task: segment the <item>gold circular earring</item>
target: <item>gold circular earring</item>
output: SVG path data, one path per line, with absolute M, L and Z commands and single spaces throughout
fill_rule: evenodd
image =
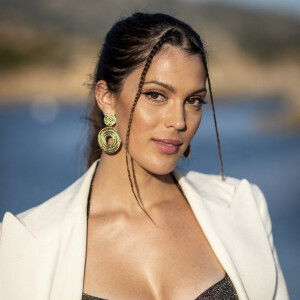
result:
M 114 128 L 112 128 L 116 123 L 116 118 L 114 115 L 110 114 L 104 117 L 104 122 L 107 127 L 104 128 L 99 132 L 98 137 L 98 143 L 101 149 L 105 152 L 109 154 L 112 154 L 116 152 L 119 148 L 121 144 L 121 141 L 119 136 L 117 132 Z M 108 137 L 112 139 L 112 142 L 109 144 L 107 141 Z
M 189 157 L 191 152 L 191 148 L 190 144 L 189 144 L 183 155 L 184 155 L 184 157 L 188 158 Z

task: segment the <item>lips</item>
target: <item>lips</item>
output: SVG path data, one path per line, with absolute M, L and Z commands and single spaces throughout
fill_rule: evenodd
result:
M 167 154 L 174 154 L 178 152 L 179 148 L 182 144 L 181 142 L 177 140 L 167 139 L 153 139 L 153 141 L 157 148 L 163 152 Z

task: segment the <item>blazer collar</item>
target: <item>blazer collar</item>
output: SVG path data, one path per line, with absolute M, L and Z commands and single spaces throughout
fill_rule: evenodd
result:
M 245 299 L 273 299 L 273 295 L 275 290 L 276 274 L 272 252 L 265 230 L 264 225 L 259 214 L 256 200 L 252 191 L 251 186 L 247 180 L 239 180 L 232 178 L 227 178 L 223 182 L 219 176 L 202 174 L 197 172 L 189 171 L 180 168 L 176 168 L 174 173 L 194 213 L 196 218 L 220 262 L 231 279 L 237 291 L 240 300 Z
M 191 193 L 196 194 L 207 201 L 220 205 L 224 205 L 230 207 L 234 198 L 236 190 L 236 186 L 239 181 L 235 179 L 231 178 L 226 178 L 225 181 L 222 181 L 221 176 L 213 175 L 209 175 L 197 172 L 191 171 L 178 167 L 177 167 L 174 172 L 176 178 L 181 186 L 187 193 Z M 197 181 L 195 181 L 195 174 L 197 177 Z
M 33 237 L 38 238 L 42 236 L 54 227 L 59 226 L 66 220 L 78 216 L 86 215 L 87 209 L 87 200 L 91 181 L 95 171 L 97 163 L 97 160 L 88 170 L 85 174 L 66 189 L 52 198 L 38 206 L 28 210 L 20 214 L 16 218 L 8 212 L 3 219 L 9 218 L 11 222 L 15 222 L 14 226 L 24 226 Z M 39 217 L 44 215 L 44 218 Z
M 3 221 L 7 227 L 14 228 L 14 230 L 20 229 L 20 232 L 25 233 L 33 238 L 38 238 L 42 236 L 54 227 L 59 225 L 66 220 L 78 215 L 86 215 L 87 211 L 87 200 L 91 181 L 96 169 L 97 164 L 99 160 L 96 160 L 93 164 L 83 176 L 66 189 L 52 198 L 37 207 L 32 208 L 20 214 L 16 217 L 9 212 L 5 214 Z M 189 202 L 193 202 L 193 198 L 202 198 L 218 205 L 222 205 L 230 207 L 232 201 L 236 190 L 236 185 L 225 182 L 222 182 L 218 176 L 201 174 L 201 173 L 188 171 L 177 166 L 174 172 L 176 178 L 186 194 Z M 193 177 L 194 173 L 198 175 L 198 184 L 195 184 Z M 46 218 L 39 218 L 42 214 Z
M 15 217 L 10 213 L 6 213 L 3 220 L 0 250 L 0 268 L 3 272 L 4 276 L 0 278 L 1 296 L 5 299 L 46 299 L 50 300 L 63 299 L 81 299 L 83 283 L 86 251 L 86 242 L 87 220 L 86 207 L 90 184 L 96 167 L 95 162 L 85 174 L 67 189 L 38 207 L 29 210 Z M 23 287 L 19 289 L 13 289 L 12 286 Z

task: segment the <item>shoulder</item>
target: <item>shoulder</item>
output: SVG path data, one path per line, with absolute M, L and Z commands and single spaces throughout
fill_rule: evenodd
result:
M 229 184 L 233 186 L 238 186 L 243 179 L 233 178 L 235 177 L 226 176 L 224 182 L 222 179 L 221 175 L 211 174 L 207 174 L 192 170 L 187 169 L 180 167 L 176 167 L 175 172 L 181 176 L 179 177 L 184 177 L 192 183 L 198 185 L 209 184 L 213 185 L 215 184 L 220 185 L 220 184 L 225 186 Z
M 81 185 L 83 178 L 81 177 L 61 192 L 39 205 L 35 207 L 29 209 L 15 216 L 23 223 L 30 224 L 36 228 L 37 226 L 41 228 L 50 223 L 55 223 L 59 221 L 62 217 L 67 218 L 74 213 L 73 207 L 75 199 Z
M 263 196 L 262 192 L 259 187 L 255 184 L 251 183 L 245 178 L 241 178 L 241 179 L 228 176 L 225 176 L 223 181 L 221 175 L 211 174 L 207 174 L 192 170 L 185 169 L 180 167 L 176 167 L 175 172 L 180 179 L 182 178 L 198 190 L 202 190 L 208 188 L 211 190 L 212 187 L 223 189 L 234 193 L 239 186 L 243 184 L 249 186 L 256 198 L 260 198 Z
M 224 204 L 228 206 L 233 206 L 242 210 L 244 207 L 250 207 L 246 204 L 252 203 L 254 208 L 258 211 L 260 216 L 264 222 L 266 228 L 269 233 L 271 230 L 271 224 L 267 204 L 264 195 L 259 187 L 255 184 L 251 183 L 245 178 L 242 179 L 226 176 L 224 182 L 220 175 L 206 174 L 199 172 L 178 167 L 175 170 L 176 176 L 180 184 L 185 188 L 194 190 L 197 193 L 203 198 L 212 203 L 220 204 Z
M 38 235 L 50 227 L 60 224 L 60 223 L 86 211 L 87 197 L 91 180 L 95 170 L 95 163 L 90 169 L 71 185 L 61 192 L 48 200 L 37 206 L 27 210 L 15 216 L 8 212 L 4 215 L 3 221 L 0 225 L 0 232 L 2 227 L 5 226 L 9 219 L 13 219 L 25 226 L 27 230 Z
M 220 175 L 206 174 L 199 172 L 185 169 L 180 167 L 176 167 L 174 171 L 176 177 L 179 183 L 184 189 L 188 190 L 192 190 L 200 196 L 208 201 L 217 203 L 222 204 L 230 204 L 238 188 L 243 180 L 238 179 L 230 177 L 225 177 L 225 180 L 223 181 Z

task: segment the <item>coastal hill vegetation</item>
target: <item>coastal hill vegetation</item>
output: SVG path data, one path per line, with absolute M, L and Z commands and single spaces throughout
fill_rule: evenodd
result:
M 90 77 L 93 71 L 105 34 L 115 21 L 136 11 L 165 12 L 185 21 L 198 31 L 205 42 L 209 57 L 209 65 L 216 99 L 221 101 L 250 99 L 283 99 L 290 109 L 287 115 L 283 116 L 286 126 L 300 126 L 300 22 L 298 18 L 277 13 L 247 9 L 222 3 L 200 3 L 169 0 L 162 1 L 154 0 L 90 0 L 86 1 L 74 0 L 25 0 L 1 0 L 0 5 L 0 76 L 1 80 L 0 91 L 0 104 L 25 104 L 35 99 L 44 99 L 55 98 L 58 102 L 80 104 L 88 100 Z

